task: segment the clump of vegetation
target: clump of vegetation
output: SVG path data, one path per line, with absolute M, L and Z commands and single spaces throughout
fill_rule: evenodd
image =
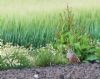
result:
M 2 45 L 4 44 L 0 42 L 1 43 L 0 52 L 0 69 L 15 68 L 31 67 L 36 66 L 46 66 L 55 65 L 64 64 L 66 63 L 66 59 L 63 53 L 58 51 L 59 50 L 54 49 L 52 45 L 51 44 L 47 44 L 46 47 L 42 47 L 37 49 L 26 49 L 25 47 L 21 46 L 14 46 L 10 43 L 8 43 L 4 45 Z
M 34 59 L 34 56 L 32 56 L 30 55 L 30 51 L 27 49 L 23 47 L 15 46 L 13 46 L 9 43 L 5 44 L 7 45 L 3 45 L 3 43 L 0 49 L 0 69 L 15 68 L 17 68 L 30 67 L 34 66 L 34 61 L 35 63 Z
M 71 9 L 70 9 L 68 5 L 67 8 L 64 13 L 65 14 L 61 14 L 61 22 L 58 27 L 59 29 L 61 26 L 61 30 L 58 30 L 56 38 L 57 38 L 56 44 L 57 42 L 58 44 L 59 45 L 63 45 L 61 46 L 65 45 L 66 46 L 65 48 L 69 47 L 69 45 L 71 49 L 72 48 L 79 57 L 81 61 L 88 61 L 97 60 L 97 58 L 95 54 L 96 48 L 96 44 L 95 39 L 93 39 L 91 34 L 89 34 L 91 33 L 87 31 L 87 28 L 81 26 L 77 26 L 74 22 L 75 22 L 74 20 L 74 16 Z
M 66 63 L 66 59 L 63 54 L 64 53 L 57 51 L 59 50 L 55 50 L 51 44 L 47 44 L 47 46 L 45 47 L 43 47 L 37 50 L 36 63 L 37 66 L 47 66 L 54 65 L 65 64 Z

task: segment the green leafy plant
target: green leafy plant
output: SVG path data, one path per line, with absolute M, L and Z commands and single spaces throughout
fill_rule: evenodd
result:
M 71 47 L 79 57 L 81 61 L 88 60 L 86 61 L 90 60 L 94 60 L 96 59 L 95 56 L 95 47 L 96 43 L 94 43 L 94 39 L 92 39 L 92 37 L 88 31 L 87 33 L 87 29 L 83 26 L 78 26 L 73 22 L 75 22 L 74 20 L 74 16 L 71 9 L 69 7 L 68 5 L 67 8 L 64 13 L 63 15 L 62 13 L 61 19 L 61 23 L 57 26 L 59 27 L 63 26 L 62 27 L 60 31 L 58 29 L 57 35 L 58 33 L 57 37 L 57 41 L 55 42 L 59 44 L 57 45 L 61 45 L 61 44 L 66 46 L 67 49 L 70 45 L 70 49 Z M 63 23 L 65 22 L 65 24 L 61 24 Z
M 99 47 L 97 48 L 96 49 L 95 54 L 100 61 L 100 47 Z
M 100 60 L 100 40 L 97 40 L 96 43 L 96 49 L 95 53 L 98 59 Z

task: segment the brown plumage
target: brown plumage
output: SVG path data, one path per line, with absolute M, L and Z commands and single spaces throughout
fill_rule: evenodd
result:
M 73 64 L 75 63 L 79 63 L 80 61 L 80 60 L 74 52 L 70 49 L 68 49 L 67 52 L 67 57 L 69 62 Z

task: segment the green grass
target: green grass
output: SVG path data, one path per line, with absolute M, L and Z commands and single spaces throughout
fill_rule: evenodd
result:
M 87 32 L 89 32 L 93 38 L 100 39 L 100 34 L 99 29 L 100 31 L 100 27 L 99 24 L 100 26 L 99 20 L 100 22 L 100 15 L 99 17 L 100 10 L 99 9 L 93 10 L 89 9 L 91 10 L 79 10 L 79 11 L 75 13 L 75 17 L 76 19 L 75 18 L 76 24 L 76 26 L 81 27 L 85 27 Z
M 55 29 L 58 23 L 57 24 L 58 18 L 58 17 L 51 14 L 50 15 L 52 16 L 47 15 L 49 14 L 43 13 L 45 14 L 35 14 L 34 16 L 34 14 L 30 16 L 29 14 L 29 16 L 25 15 L 21 16 L 21 15 L 6 16 L 6 17 L 2 19 L 2 23 L 0 25 L 1 29 L 0 30 L 1 38 L 8 42 L 13 42 L 13 44 L 26 45 L 34 44 L 32 45 L 36 47 L 42 45 L 45 45 L 46 43 L 50 43 L 50 41 L 54 41 L 54 39 Z
M 46 45 L 47 43 L 54 42 L 55 40 L 55 33 L 57 30 L 57 26 L 58 26 L 60 22 L 59 18 L 59 14 L 63 12 L 66 7 L 67 3 L 66 2 L 68 1 L 64 0 L 58 0 L 60 1 L 53 0 L 49 1 L 45 0 L 41 1 L 43 0 L 20 0 L 22 1 L 14 0 L 15 1 L 10 0 L 4 1 L 6 0 L 0 0 L 0 38 L 1 38 L 6 42 L 13 42 L 14 45 L 19 44 L 19 45 L 23 45 L 27 47 L 28 47 L 32 44 L 34 47 L 38 47 L 41 45 Z M 99 3 L 98 2 L 97 0 L 92 2 L 89 0 L 86 2 L 91 4 L 88 7 L 87 4 L 86 4 L 85 8 L 83 5 L 77 4 L 78 2 L 81 3 L 83 3 L 82 2 L 78 0 L 75 3 L 75 0 L 74 1 L 70 0 L 69 5 L 73 6 L 72 7 L 72 10 L 74 14 L 74 19 L 75 27 L 81 27 L 85 26 L 86 27 L 86 31 L 88 31 L 94 38 L 99 39 L 100 39 L 100 35 L 99 28 L 100 30 L 99 24 L 100 26 L 99 20 L 100 22 L 100 17 L 99 12 L 100 14 L 99 6 L 94 4 L 93 3 Z M 96 8 L 92 9 L 94 5 L 95 7 Z M 87 9 L 86 8 L 86 7 L 87 6 Z M 63 22 L 62 24 L 64 24 Z

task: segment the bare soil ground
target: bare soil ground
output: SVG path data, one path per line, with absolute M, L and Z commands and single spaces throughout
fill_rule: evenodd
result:
M 71 65 L 70 63 L 70 65 L 56 66 L 47 67 L 33 68 L 16 69 L 12 69 L 0 71 L 0 79 L 35 79 L 37 78 L 34 78 L 34 75 L 37 74 L 38 74 L 38 78 L 39 77 L 38 79 L 96 79 L 100 79 L 100 64 L 95 63 L 93 64 L 87 63 L 84 63 L 80 64 L 75 64 Z

